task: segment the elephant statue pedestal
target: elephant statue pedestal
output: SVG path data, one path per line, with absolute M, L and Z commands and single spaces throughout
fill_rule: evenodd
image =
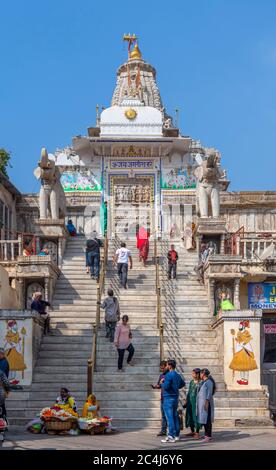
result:
M 65 248 L 66 242 L 66 238 L 68 237 L 68 233 L 66 228 L 64 219 L 38 219 L 34 221 L 35 228 L 35 233 L 40 239 L 44 241 L 44 244 L 47 244 L 47 242 L 52 242 L 56 244 L 57 248 L 57 253 L 58 267 L 61 268 L 63 256 Z
M 204 239 L 210 241 L 212 240 L 215 241 L 218 249 L 218 254 L 225 254 L 225 236 L 227 232 L 226 223 L 223 218 L 215 218 L 209 217 L 207 218 L 203 217 L 203 218 L 199 217 L 196 224 L 197 226 L 196 234 L 198 251 L 200 252 L 201 243 L 204 242 Z

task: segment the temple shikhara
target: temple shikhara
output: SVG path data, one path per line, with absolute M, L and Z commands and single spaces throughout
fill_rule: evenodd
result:
M 249 425 L 271 425 L 276 404 L 275 378 L 276 360 L 276 191 L 232 191 L 219 149 L 206 147 L 195 137 L 188 136 L 178 128 L 177 116 L 172 116 L 166 111 L 157 82 L 156 70 L 144 57 L 136 35 L 128 34 L 123 37 L 127 47 L 126 61 L 118 68 L 110 107 L 96 109 L 95 123 L 63 149 L 42 148 L 36 168 L 30 168 L 41 187 L 38 194 L 20 193 L 4 175 L 0 174 L 0 217 L 1 225 L 0 258 L 0 343 L 10 361 L 11 380 L 14 390 L 7 402 L 9 423 L 23 426 L 55 398 L 61 387 L 68 387 L 79 404 L 86 400 L 87 393 L 95 393 L 100 401 L 102 414 L 112 416 L 118 429 L 158 428 L 160 424 L 160 392 L 149 385 L 157 381 L 160 359 L 175 358 L 179 369 L 189 383 L 192 369 L 207 367 L 219 386 L 215 398 L 215 424 L 221 427 Z M 121 315 L 129 315 L 135 350 L 135 363 L 122 374 L 117 371 L 117 350 L 105 337 L 103 311 L 96 302 L 105 297 L 110 286 L 120 302 Z M 100 278 L 98 283 L 86 273 L 85 251 L 86 241 L 94 231 L 103 242 L 101 250 Z M 128 290 L 120 288 L 117 273 L 112 262 L 115 251 L 123 240 L 133 254 L 133 269 L 128 272 Z M 50 304 L 50 334 L 43 335 L 44 319 L 31 309 L 32 295 L 39 291 Z M 139 261 L 135 235 L 142 226 L 149 234 L 149 256 L 145 268 Z M 177 278 L 169 280 L 167 254 L 172 243 L 178 253 Z M 71 237 L 67 229 L 68 220 L 72 221 L 78 236 Z

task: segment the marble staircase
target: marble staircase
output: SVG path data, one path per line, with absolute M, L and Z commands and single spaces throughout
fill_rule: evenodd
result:
M 97 349 L 97 366 L 94 379 L 94 390 L 100 402 L 102 414 L 112 416 L 114 424 L 119 429 L 133 430 L 147 428 L 158 429 L 160 425 L 160 391 L 152 389 L 150 385 L 156 382 L 159 375 L 159 333 L 157 329 L 156 295 L 155 290 L 155 267 L 153 261 L 153 244 L 151 240 L 148 265 L 145 269 L 139 262 L 135 240 L 130 240 L 126 242 L 133 254 L 133 269 L 129 270 L 127 290 L 120 288 L 117 274 L 112 262 L 114 252 L 120 241 L 116 239 L 109 243 L 109 258 L 106 275 L 105 291 L 111 286 L 120 302 L 121 315 L 128 314 L 133 332 L 133 343 L 135 351 L 133 368 L 125 364 L 125 372 L 117 372 L 117 349 L 105 338 L 104 313 L 102 309 Z M 9 418 L 11 425 L 24 425 L 44 407 L 53 404 L 61 386 L 67 387 L 75 397 L 80 411 L 86 395 L 87 360 L 91 353 L 92 341 L 92 325 L 95 321 L 97 284 L 85 271 L 84 252 L 85 238 L 73 238 L 68 241 L 62 267 L 62 273 L 56 285 L 51 314 L 52 335 L 43 337 L 38 358 L 34 370 L 32 385 L 10 395 L 7 404 Z M 180 243 L 175 243 L 179 256 L 177 281 L 167 280 L 166 259 L 169 243 L 159 242 L 161 265 L 162 311 L 165 340 L 165 357 L 174 357 L 188 384 L 193 367 L 208 367 L 216 380 L 218 389 L 215 396 L 216 412 L 216 425 L 224 427 L 235 426 L 238 419 L 264 420 L 269 418 L 268 399 L 263 392 L 226 392 L 223 379 L 222 358 L 218 356 L 217 333 L 211 327 L 212 316 L 209 310 L 206 289 L 198 284 L 193 268 L 197 261 L 196 253 L 186 251 Z

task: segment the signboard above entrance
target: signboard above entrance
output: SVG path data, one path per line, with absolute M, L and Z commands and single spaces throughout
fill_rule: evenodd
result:
M 153 161 L 139 161 L 141 160 L 135 161 L 131 161 L 123 160 L 117 161 L 110 161 L 110 168 L 113 169 L 135 169 L 133 168 L 140 169 L 149 169 L 153 168 Z
M 274 283 L 248 283 L 248 298 L 249 308 L 254 309 L 276 309 L 276 282 Z

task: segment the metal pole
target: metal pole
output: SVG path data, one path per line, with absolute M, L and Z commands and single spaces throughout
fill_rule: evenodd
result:
M 92 395 L 92 375 L 93 377 L 92 366 L 93 362 L 91 358 L 87 361 L 87 395 L 88 397 L 91 393 Z

